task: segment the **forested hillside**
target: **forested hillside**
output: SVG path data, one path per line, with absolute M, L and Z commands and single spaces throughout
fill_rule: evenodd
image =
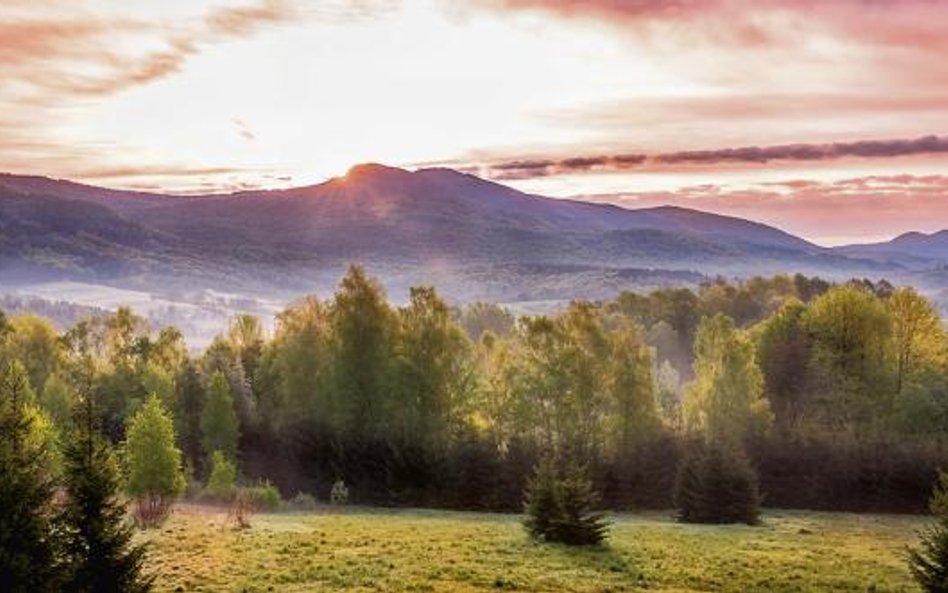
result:
M 796 271 L 840 279 L 855 275 L 884 275 L 930 289 L 948 286 L 937 277 L 916 277 L 938 265 L 933 260 L 910 269 L 897 259 L 885 260 L 821 247 L 776 228 L 748 220 L 677 207 L 635 209 L 528 194 L 476 176 L 444 168 L 408 170 L 372 164 L 354 166 L 347 174 L 316 185 L 268 191 L 257 190 L 224 195 L 176 196 L 112 190 L 38 177 L 0 175 L 0 270 L 8 287 L 63 280 L 138 290 L 164 295 L 205 289 L 282 299 L 307 291 L 330 293 L 350 262 L 360 262 L 400 295 L 414 285 L 434 283 L 450 301 L 528 301 L 608 298 L 621 290 L 690 285 L 717 274 L 738 277 Z
M 350 500 L 363 503 L 519 510 L 526 479 L 540 456 L 563 452 L 585 463 L 608 508 L 669 507 L 676 466 L 693 441 L 720 434 L 746 448 L 769 506 L 910 511 L 923 509 L 937 468 L 948 458 L 948 334 L 933 306 L 912 289 L 863 280 L 835 285 L 798 275 L 704 284 L 699 290 L 665 289 L 645 294 L 626 293 L 604 302 L 575 302 L 558 315 L 516 318 L 499 306 L 481 303 L 452 310 L 431 287 L 414 288 L 405 307 L 391 306 L 380 283 L 353 266 L 330 299 L 304 296 L 280 313 L 272 336 L 254 316 L 238 316 L 201 355 L 190 355 L 181 334 L 173 326 L 154 333 L 131 309 L 88 317 L 59 333 L 48 320 L 27 314 L 1 317 L 0 359 L 6 372 L 23 375 L 44 422 L 34 423 L 51 443 L 71 428 L 77 402 L 91 402 L 97 428 L 114 445 L 127 440 L 130 420 L 153 394 L 170 417 L 191 483 L 205 483 L 215 454 L 230 461 L 244 481 L 271 480 L 288 498 L 301 491 L 324 499 L 339 480 L 347 486 Z

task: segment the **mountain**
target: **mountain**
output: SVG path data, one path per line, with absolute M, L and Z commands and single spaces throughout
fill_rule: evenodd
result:
M 8 282 L 21 283 L 49 277 L 148 289 L 186 290 L 207 289 L 287 295 L 331 288 L 348 262 L 362 263 L 397 291 L 416 283 L 433 283 L 455 299 L 533 300 L 607 296 L 620 289 L 695 282 L 716 274 L 735 276 L 797 271 L 827 276 L 878 275 L 901 270 L 901 265 L 823 248 L 768 225 L 676 207 L 634 209 L 533 195 L 442 167 L 410 171 L 374 164 L 354 166 L 345 176 L 307 187 L 206 196 L 175 196 L 119 191 L 39 177 L 0 175 L 0 270 Z
M 837 248 L 837 252 L 850 256 L 897 264 L 912 268 L 923 269 L 934 267 L 942 267 L 948 264 L 948 229 L 929 234 L 918 232 L 908 232 L 886 242 L 867 244 L 850 245 Z

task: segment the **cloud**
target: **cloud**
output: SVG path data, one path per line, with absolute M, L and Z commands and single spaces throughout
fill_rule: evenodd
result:
M 171 165 L 148 166 L 140 166 L 88 168 L 78 172 L 78 177 L 88 180 L 105 180 L 139 178 L 146 177 L 150 178 L 161 177 L 194 177 L 213 176 L 227 174 L 245 173 L 248 169 L 229 167 L 202 167 L 182 165 L 177 166 Z
M 564 18 L 584 18 L 636 20 L 685 18 L 695 13 L 719 7 L 725 3 L 720 0 L 479 0 L 482 6 L 495 10 L 522 10 L 547 12 Z
M 7 21 L 0 25 L 0 74 L 10 80 L 16 80 L 21 92 L 48 100 L 48 90 L 60 94 L 55 98 L 60 103 L 86 95 L 108 95 L 164 78 L 181 70 L 189 59 L 200 53 L 205 46 L 251 35 L 264 27 L 292 22 L 296 12 L 285 0 L 259 0 L 254 4 L 238 7 L 213 7 L 197 17 L 172 21 L 151 21 L 126 17 L 106 19 L 78 11 L 64 15 L 41 13 L 34 17 Z
M 292 6 L 283 0 L 265 0 L 259 4 L 240 7 L 223 7 L 210 11 L 204 20 L 209 31 L 227 37 L 238 37 L 247 35 L 255 31 L 258 27 L 268 24 L 278 24 L 290 20 L 296 13 Z
M 890 175 L 857 177 L 828 182 L 796 179 L 746 188 L 736 189 L 716 184 L 686 187 L 671 191 L 637 192 L 575 196 L 580 199 L 638 208 L 673 205 L 761 221 L 823 244 L 836 244 L 886 239 L 903 232 L 918 230 L 929 232 L 940 230 L 948 225 L 948 175 Z
M 915 155 L 948 153 L 948 138 L 931 135 L 914 139 L 876 140 L 822 144 L 793 144 L 763 147 L 753 146 L 712 150 L 683 151 L 657 155 L 652 159 L 654 163 L 671 164 L 714 164 L 724 162 L 765 163 L 776 160 L 811 161 L 849 157 L 874 158 L 895 157 Z
M 642 154 L 620 154 L 608 156 L 604 155 L 570 157 L 558 160 L 548 159 L 530 159 L 493 163 L 478 167 L 469 165 L 466 168 L 475 170 L 496 180 L 519 180 L 565 174 L 604 170 L 622 170 L 632 168 L 644 163 L 647 157 Z
M 568 174 L 591 172 L 619 172 L 631 170 L 653 170 L 673 167 L 709 166 L 727 163 L 750 164 L 764 164 L 776 161 L 820 161 L 849 158 L 869 159 L 942 154 L 948 153 L 948 136 L 927 135 L 912 139 L 867 140 L 818 144 L 801 143 L 769 146 L 751 146 L 705 150 L 682 151 L 652 154 L 631 153 L 608 156 L 600 155 L 581 155 L 560 159 L 546 158 L 502 160 L 479 163 L 451 163 L 450 166 L 469 169 L 496 180 L 521 180 Z
M 240 136 L 246 140 L 251 142 L 256 141 L 257 137 L 249 128 L 247 124 L 243 119 L 239 118 L 233 118 L 232 121 L 235 127 L 237 132 Z
M 302 20 L 294 0 L 245 0 L 240 4 L 210 5 L 200 1 L 180 8 L 159 9 L 130 2 L 110 7 L 86 3 L 40 0 L 15 0 L 0 24 L 0 170 L 31 172 L 91 179 L 116 179 L 124 175 L 95 173 L 106 163 L 114 162 L 117 154 L 128 152 L 124 147 L 104 143 L 73 145 L 64 135 L 85 107 L 96 105 L 111 96 L 173 76 L 183 70 L 189 61 L 211 46 L 249 37 L 268 28 L 290 24 Z M 119 166 L 112 171 L 140 175 L 145 167 L 128 171 Z M 132 137 L 121 142 L 135 142 Z

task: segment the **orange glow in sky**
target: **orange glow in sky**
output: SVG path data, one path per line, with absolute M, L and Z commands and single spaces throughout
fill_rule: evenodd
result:
M 861 0 L 372 0 L 4 0 L 0 32 L 0 171 L 66 178 L 104 186 L 171 192 L 212 192 L 311 184 L 342 173 L 355 163 L 373 161 L 412 168 L 434 164 L 464 169 L 528 191 L 639 206 L 672 203 L 765 221 L 825 244 L 884 238 L 906 231 L 948 228 L 948 70 L 947 1 L 915 0 L 869 2 Z

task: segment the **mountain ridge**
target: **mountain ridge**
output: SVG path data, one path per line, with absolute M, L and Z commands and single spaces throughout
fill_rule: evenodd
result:
M 645 278 L 660 283 L 663 273 L 674 283 L 684 278 L 799 272 L 827 275 L 897 273 L 903 264 L 855 256 L 820 246 L 763 223 L 670 205 L 639 209 L 531 194 L 469 174 L 444 168 L 424 168 L 412 171 L 374 163 L 355 165 L 343 176 L 295 188 L 246 190 L 224 194 L 180 195 L 118 190 L 35 176 L 0 175 L 0 234 L 0 264 L 10 270 L 30 269 L 93 281 L 153 283 L 221 288 L 297 291 L 323 284 L 349 263 L 364 263 L 395 284 L 440 283 L 459 298 L 479 298 L 484 294 L 524 297 L 534 292 L 566 298 L 595 298 L 598 286 L 621 289 L 615 278 Z M 67 204 L 72 227 L 57 232 L 54 219 L 23 207 L 24 196 Z M 148 238 L 147 244 L 128 245 L 129 233 Z M 515 270 L 530 270 L 530 280 L 516 277 Z M 29 230 L 47 228 L 43 237 L 31 236 Z M 482 292 L 477 283 L 490 284 Z

